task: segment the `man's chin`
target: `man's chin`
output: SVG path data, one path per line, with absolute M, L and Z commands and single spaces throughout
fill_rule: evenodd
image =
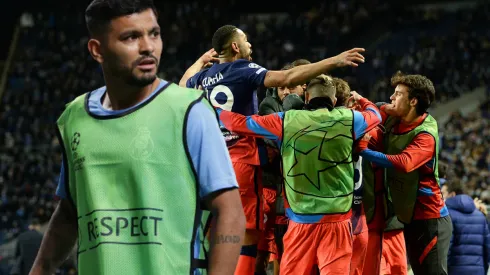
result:
M 151 84 L 155 81 L 157 77 L 156 74 L 152 74 L 150 75 L 146 75 L 138 77 L 134 77 L 134 75 L 129 82 L 130 85 L 138 87 L 143 87 L 147 86 Z

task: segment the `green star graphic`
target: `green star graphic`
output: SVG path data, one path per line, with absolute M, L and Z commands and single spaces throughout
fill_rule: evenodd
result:
M 330 160 L 321 155 L 324 150 L 328 150 L 328 142 L 338 138 L 353 138 L 344 135 L 338 134 L 332 137 L 335 133 L 330 130 L 330 137 L 329 134 L 329 128 L 338 123 L 342 124 L 344 126 L 351 126 L 345 123 L 336 121 L 337 122 L 328 123 L 323 127 L 311 130 L 309 130 L 310 126 L 304 128 L 295 133 L 286 143 L 285 150 L 293 150 L 294 158 L 294 162 L 287 173 L 287 177 L 303 177 L 311 183 L 316 189 L 320 191 L 321 181 L 320 183 L 321 174 L 340 164 L 351 163 L 349 160 L 351 153 L 346 156 L 340 155 L 338 160 Z M 311 163 L 312 159 L 316 161 L 315 168 L 311 168 L 312 164 Z

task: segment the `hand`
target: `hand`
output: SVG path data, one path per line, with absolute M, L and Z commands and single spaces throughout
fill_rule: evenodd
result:
M 217 58 L 218 54 L 213 48 L 212 48 L 202 55 L 199 59 L 199 61 L 203 64 L 203 68 L 206 67 L 211 66 L 213 62 L 219 62 L 219 58 Z
M 482 212 L 486 217 L 488 213 L 487 212 L 487 208 L 485 204 L 478 198 L 475 198 L 474 200 L 475 206 L 478 210 Z
M 366 133 L 358 143 L 358 144 L 356 149 L 358 153 L 360 153 L 365 150 L 368 149 L 369 141 L 371 139 L 371 135 L 368 133 Z
M 369 142 L 369 140 L 373 137 L 368 133 L 367 133 L 363 136 L 362 140 L 365 141 Z
M 349 66 L 356 67 L 359 65 L 356 63 L 362 63 L 366 62 L 364 56 L 359 53 L 361 52 L 365 52 L 365 48 L 354 48 L 352 49 L 344 52 L 334 57 L 335 58 L 337 62 L 336 63 L 337 67 L 342 67 Z
M 354 109 L 358 109 L 358 103 L 363 97 L 355 91 L 351 91 L 351 96 L 347 101 L 347 107 L 350 108 Z

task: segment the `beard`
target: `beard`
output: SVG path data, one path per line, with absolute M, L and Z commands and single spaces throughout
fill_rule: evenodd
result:
M 112 75 L 124 81 L 129 86 L 141 88 L 149 85 L 153 83 L 157 77 L 156 73 L 158 70 L 159 63 L 157 58 L 153 57 L 150 57 L 155 59 L 156 67 L 157 68 L 155 72 L 151 71 L 150 72 L 140 71 L 137 67 L 140 63 L 143 58 L 140 58 L 131 64 L 131 68 L 120 64 L 115 64 L 111 62 L 107 64 L 114 64 L 111 69 Z
M 125 81 L 128 85 L 136 87 L 144 87 L 149 85 L 153 83 L 157 77 L 155 73 L 145 73 L 141 76 L 137 76 L 134 72 L 134 70 L 130 73 L 130 75 L 125 78 Z
M 252 56 L 251 58 L 252 51 L 247 48 L 243 46 L 241 47 L 240 48 L 240 59 L 244 59 L 250 61 L 252 61 Z

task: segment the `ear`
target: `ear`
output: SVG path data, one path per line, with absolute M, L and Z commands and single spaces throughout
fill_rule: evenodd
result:
M 231 45 L 232 54 L 236 54 L 240 52 L 240 50 L 239 46 L 237 42 L 232 42 Z
M 410 100 L 410 105 L 411 107 L 415 107 L 417 105 L 418 101 L 419 100 L 415 97 Z
M 101 50 L 101 44 L 99 40 L 94 39 L 90 39 L 88 42 L 87 47 L 88 45 L 88 50 L 92 56 L 99 64 L 103 63 L 104 60 L 103 57 Z
M 303 90 L 303 92 L 305 92 L 307 88 L 307 84 L 305 84 L 301 85 L 301 86 Z

